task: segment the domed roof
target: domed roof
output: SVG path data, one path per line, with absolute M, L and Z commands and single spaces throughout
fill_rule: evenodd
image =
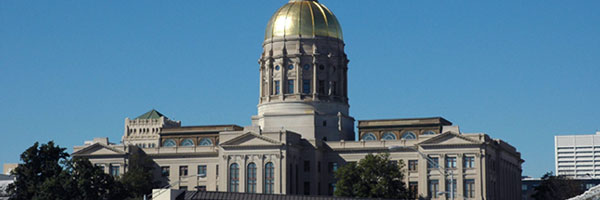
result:
M 295 36 L 310 37 L 319 36 L 336 38 L 341 40 L 343 39 L 341 26 L 335 16 L 327 7 L 315 0 L 290 0 L 289 2 L 276 11 L 269 21 L 266 29 L 265 40 L 275 37 L 284 37 Z

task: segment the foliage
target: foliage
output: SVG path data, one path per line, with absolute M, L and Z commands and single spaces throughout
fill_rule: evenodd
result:
M 542 177 L 542 181 L 539 186 L 534 187 L 535 193 L 531 196 L 538 200 L 558 200 L 567 199 L 578 195 L 583 193 L 584 191 L 579 182 L 575 180 L 562 176 L 553 176 L 552 172 L 548 172 Z
M 143 197 L 144 194 L 150 194 L 157 183 L 153 183 L 154 178 L 152 171 L 154 167 L 152 159 L 145 154 L 142 150 L 134 146 L 130 146 L 132 149 L 129 159 L 128 171 L 123 175 L 120 181 L 124 184 L 131 195 L 138 198 Z
M 131 153 L 130 163 L 128 170 L 123 176 L 121 180 L 117 180 L 113 177 L 107 174 L 99 167 L 95 166 L 88 160 L 84 158 L 79 158 L 69 159 L 69 154 L 64 151 L 67 150 L 56 145 L 51 141 L 46 144 L 39 145 L 37 142 L 20 155 L 23 163 L 14 169 L 13 173 L 16 177 L 15 182 L 9 185 L 8 190 L 11 199 L 18 200 L 43 200 L 48 199 L 59 200 L 78 199 L 93 200 L 139 198 L 145 194 L 151 193 L 153 176 L 152 175 L 152 160 L 143 154 L 143 152 L 137 148 Z
M 385 153 L 376 155 L 369 154 L 359 161 L 358 164 L 354 163 L 347 164 L 341 167 L 334 173 L 337 180 L 335 195 L 338 196 L 350 197 L 373 198 L 404 199 L 409 197 L 409 193 L 404 186 L 403 179 L 404 175 L 401 169 L 405 166 L 404 165 L 401 160 L 400 163 L 391 162 L 389 158 L 389 154 Z

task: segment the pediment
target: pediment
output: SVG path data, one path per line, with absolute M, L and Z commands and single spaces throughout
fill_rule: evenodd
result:
M 477 144 L 481 144 L 481 142 L 479 141 L 474 140 L 457 133 L 453 132 L 448 132 L 444 133 L 419 143 L 419 145 L 454 145 Z
M 221 143 L 220 145 L 223 146 L 265 146 L 282 145 L 282 143 L 278 141 L 272 139 L 252 132 L 248 132 L 239 136 L 227 141 Z
M 78 151 L 73 153 L 73 155 L 83 155 L 87 156 L 102 155 L 121 155 L 125 154 L 125 152 L 99 143 L 95 143 Z

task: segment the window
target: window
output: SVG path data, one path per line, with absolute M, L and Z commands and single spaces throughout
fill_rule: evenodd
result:
M 179 175 L 182 176 L 187 176 L 188 174 L 188 166 L 180 166 L 179 171 Z
M 325 94 L 325 81 L 323 80 L 319 80 L 319 91 L 318 89 L 319 94 Z
M 402 139 L 409 140 L 411 140 L 416 139 L 416 135 L 413 132 L 409 131 L 407 132 L 406 132 L 402 135 Z
M 286 93 L 289 94 L 295 93 L 294 92 L 294 80 L 288 80 L 287 83 L 287 89 Z
M 336 191 L 336 187 L 335 183 L 330 183 L 329 186 L 329 195 L 334 195 L 335 189 Z
M 310 64 L 305 64 L 303 67 L 304 70 L 310 70 Z
M 409 160 L 408 163 L 408 170 L 411 171 L 418 171 L 418 160 Z
M 172 139 L 166 139 L 165 141 L 164 139 L 163 146 L 164 147 L 174 147 L 176 146 L 176 142 Z
M 412 198 L 417 199 L 418 199 L 418 182 L 409 182 L 409 191 Z
M 237 163 L 232 163 L 229 170 L 230 171 L 229 190 L 229 192 L 238 192 L 239 190 L 239 167 Z
M 422 134 L 425 135 L 433 135 L 436 133 L 433 131 L 429 130 L 427 131 L 426 131 Z
M 217 177 L 219 174 L 219 166 L 217 163 L 215 171 Z
M 428 189 L 428 197 L 435 198 L 439 197 L 438 196 L 439 186 L 439 181 L 437 180 L 429 180 Z
M 288 68 L 290 70 L 294 69 L 294 65 L 289 65 Z
M 333 95 L 337 95 L 337 82 L 335 81 L 333 81 L 332 85 Z
M 475 157 L 470 156 L 466 156 L 465 158 L 464 156 L 464 167 L 467 168 L 474 168 L 475 166 Z
M 310 195 L 310 183 L 308 182 L 304 182 L 304 195 Z
M 456 179 L 452 179 L 452 182 L 450 179 L 446 179 L 446 185 L 445 183 L 446 189 L 446 193 L 447 191 L 448 196 L 452 196 L 456 197 L 457 186 L 456 183 Z M 452 194 L 450 194 L 450 192 L 452 189 Z
M 120 175 L 119 170 L 120 172 L 120 167 L 118 166 L 111 165 L 110 168 L 110 172 L 109 172 L 112 176 L 117 177 Z
M 318 162 L 317 165 L 318 163 L 317 167 L 317 171 L 320 172 L 321 172 L 321 163 L 319 160 Z
M 456 159 L 458 158 L 454 157 L 446 157 L 446 163 L 445 167 L 448 168 L 456 168 Z
M 392 132 L 385 132 L 382 136 L 382 140 L 395 140 L 397 139 L 395 134 Z
M 194 143 L 192 139 L 185 139 L 181 142 L 181 146 L 194 146 Z
M 467 198 L 474 198 L 475 196 L 475 190 L 474 186 L 475 182 L 474 179 L 465 179 L 464 182 L 464 197 Z
M 93 165 L 97 167 L 103 172 L 105 172 L 105 166 L 102 164 L 95 164 Z M 11 171 L 13 170 L 9 170 L 7 171 Z
M 310 161 L 304 161 L 304 172 L 310 172 Z
M 376 140 L 376 136 L 373 133 L 369 132 L 364 134 L 363 133 L 362 140 L 367 141 L 372 141 Z
M 264 182 L 265 180 L 264 186 L 265 184 L 264 193 L 267 194 L 273 194 L 274 192 L 274 167 L 273 163 L 270 162 L 265 165 L 265 177 Z
M 327 126 L 327 121 L 325 119 L 322 123 L 324 128 L 325 127 Z
M 279 95 L 280 93 L 280 81 L 276 80 L 274 84 L 275 86 L 275 95 Z
M 170 174 L 170 167 L 168 166 L 165 166 L 161 167 L 161 175 L 164 177 L 168 177 Z
M 182 190 L 188 190 L 188 187 L 186 186 L 180 186 L 179 189 Z
M 256 193 L 257 176 L 256 178 L 257 170 L 256 166 L 254 163 L 250 163 L 249 165 L 248 163 L 247 169 L 246 191 L 248 193 Z
M 280 68 L 280 66 L 278 64 L 275 68 L 275 70 L 279 70 Z
M 320 65 L 319 68 L 321 70 L 325 69 L 324 68 L 324 65 Z
M 213 144 L 212 140 L 208 138 L 204 138 L 200 140 L 199 145 L 200 146 L 212 146 Z
M 205 165 L 198 165 L 198 176 L 202 177 L 206 177 L 207 173 L 207 166 Z
M 430 157 L 431 162 L 428 162 L 428 168 L 438 168 L 439 166 L 439 158 L 435 157 Z
M 310 81 L 309 79 L 304 79 L 303 82 L 303 93 L 308 94 L 312 93 L 311 92 Z
M 203 192 L 207 191 L 206 188 L 206 186 L 202 185 L 200 186 L 196 186 L 197 191 L 202 191 Z
M 336 162 L 330 162 L 329 165 L 329 172 L 332 173 L 336 172 L 338 168 L 338 163 Z

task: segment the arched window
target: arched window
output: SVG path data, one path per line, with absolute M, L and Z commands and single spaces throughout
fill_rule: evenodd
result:
M 176 142 L 172 139 L 168 139 L 163 142 L 163 147 L 174 147 L 176 146 Z
M 382 136 L 382 140 L 397 140 L 397 139 L 396 135 L 392 132 L 385 132 Z
M 376 136 L 373 133 L 369 132 L 364 134 L 363 133 L 362 140 L 367 141 L 372 141 L 377 140 Z
M 200 146 L 212 146 L 213 144 L 211 139 L 207 138 L 204 138 L 200 140 L 199 145 Z
M 250 163 L 247 167 L 247 171 L 246 190 L 247 193 L 256 193 L 257 178 L 256 173 L 257 175 L 257 169 L 255 164 L 254 163 Z
M 229 192 L 239 192 L 239 167 L 237 163 L 234 163 L 230 165 L 229 174 L 230 177 L 229 182 Z
M 181 146 L 194 146 L 194 143 L 192 139 L 185 139 L 181 142 Z
M 406 132 L 402 135 L 402 139 L 409 140 L 411 140 L 416 139 L 416 135 L 413 132 L 409 131 L 410 132 Z
M 433 131 L 429 130 L 427 131 L 426 131 L 422 134 L 425 135 L 432 135 L 437 134 Z
M 268 162 L 265 166 L 264 183 L 264 193 L 267 194 L 273 194 L 274 190 L 274 166 L 272 162 Z

